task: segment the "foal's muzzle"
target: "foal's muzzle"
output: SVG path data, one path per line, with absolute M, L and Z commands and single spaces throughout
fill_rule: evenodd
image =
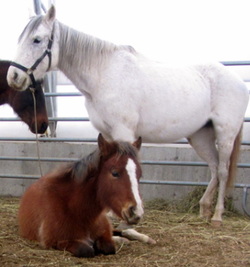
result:
M 142 216 L 142 214 L 138 214 L 137 209 L 137 207 L 135 206 L 131 206 L 127 209 L 122 211 L 122 216 L 125 221 L 129 224 L 135 224 L 139 223 L 140 220 Z

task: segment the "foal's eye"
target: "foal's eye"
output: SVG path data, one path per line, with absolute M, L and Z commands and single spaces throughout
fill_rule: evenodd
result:
M 39 37 L 35 37 L 37 38 L 34 38 L 33 43 L 38 44 L 42 41 L 41 40 Z
M 113 177 L 118 178 L 120 177 L 118 176 L 120 176 L 118 171 L 116 170 L 112 170 L 111 173 Z

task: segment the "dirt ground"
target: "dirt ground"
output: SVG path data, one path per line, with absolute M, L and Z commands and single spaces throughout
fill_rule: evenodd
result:
M 99 256 L 89 259 L 82 259 L 71 256 L 68 252 L 57 251 L 52 249 L 46 250 L 40 247 L 39 244 L 22 239 L 18 234 L 18 227 L 16 221 L 16 217 L 19 199 L 15 198 L 0 198 L 0 266 L 12 267 L 17 266 L 58 266 L 62 267 L 67 266 L 94 266 L 98 267 L 105 266 L 130 266 L 128 267 L 155 266 L 170 267 L 175 266 L 196 267 L 202 267 L 206 266 L 213 267 L 250 266 L 250 219 L 230 212 L 226 213 L 222 227 L 218 229 L 213 228 L 210 224 L 200 219 L 197 213 L 183 212 L 170 208 L 168 204 L 161 201 L 146 203 L 145 216 L 136 229 L 141 232 L 148 235 L 158 242 L 154 245 L 143 244 L 137 241 L 133 241 L 128 244 L 118 245 L 116 255 L 106 256 Z

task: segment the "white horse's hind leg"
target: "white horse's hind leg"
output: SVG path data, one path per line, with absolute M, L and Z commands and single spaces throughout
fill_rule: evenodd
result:
M 194 134 L 187 139 L 191 145 L 197 153 L 203 160 L 207 162 L 210 169 L 211 175 L 211 179 L 209 183 L 203 196 L 200 201 L 200 216 L 207 219 L 210 219 L 212 215 L 211 207 L 213 199 L 218 183 L 217 171 L 218 163 L 218 152 L 215 145 L 215 134 L 213 126 L 209 125 L 204 127 Z
M 214 214 L 212 218 L 212 224 L 215 226 L 220 226 L 222 221 L 222 215 L 224 211 L 224 201 L 226 193 L 227 184 L 229 179 L 229 175 L 231 176 L 229 172 L 229 166 L 234 163 L 230 161 L 232 153 L 238 154 L 238 150 L 240 146 L 241 134 L 241 130 L 233 129 L 229 129 L 225 130 L 221 129 L 217 133 L 218 151 L 219 157 L 218 174 L 219 184 L 218 197 L 216 205 Z M 237 155 L 234 160 L 237 161 Z M 236 161 L 235 164 L 236 166 Z

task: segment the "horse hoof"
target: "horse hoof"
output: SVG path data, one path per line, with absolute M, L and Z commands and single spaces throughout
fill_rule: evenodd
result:
M 203 209 L 201 210 L 200 211 L 200 218 L 201 218 L 207 221 L 211 221 L 210 220 L 212 216 L 212 211 L 211 213 L 210 209 Z
M 216 220 L 211 220 L 211 224 L 214 228 L 218 228 L 222 226 L 222 221 Z
M 153 245 L 157 243 L 155 240 L 149 237 L 147 241 L 147 244 Z
M 211 220 L 211 216 L 200 215 L 200 217 L 199 215 L 200 219 L 206 221 L 204 222 L 209 222 Z

